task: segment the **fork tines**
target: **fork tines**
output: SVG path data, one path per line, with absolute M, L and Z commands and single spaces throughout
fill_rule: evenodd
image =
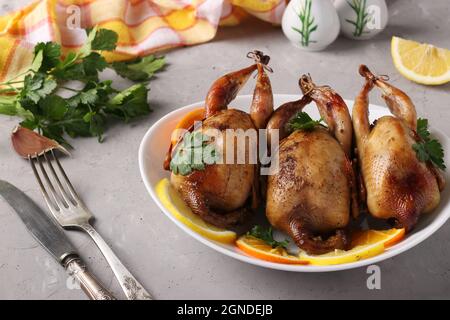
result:
M 79 204 L 80 200 L 72 185 L 53 150 L 51 150 L 39 155 L 35 154 L 34 156 L 29 155 L 28 158 L 35 176 L 39 184 L 42 193 L 48 207 L 57 211 L 59 211 L 70 206 L 75 206 Z M 48 188 L 46 188 L 41 178 L 40 172 L 42 174 Z M 53 165 L 52 162 L 55 163 L 58 168 L 59 176 Z M 52 180 L 49 176 L 45 167 L 48 167 Z M 56 190 L 52 179 L 56 184 L 58 191 Z M 40 170 L 36 169 L 36 161 Z M 60 177 L 61 176 L 65 186 L 62 184 Z M 50 192 L 51 198 L 49 195 Z

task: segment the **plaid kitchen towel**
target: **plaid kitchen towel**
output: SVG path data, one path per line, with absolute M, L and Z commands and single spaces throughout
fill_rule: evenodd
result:
M 287 0 L 43 0 L 37 1 L 18 11 L 0 17 L 0 81 L 7 80 L 28 68 L 31 62 L 33 45 L 39 42 L 53 41 L 61 44 L 63 53 L 72 50 L 76 50 L 84 43 L 86 36 L 84 29 L 95 25 L 116 31 L 119 35 L 117 50 L 112 53 L 105 53 L 105 58 L 110 61 L 123 60 L 161 50 L 176 47 L 197 44 L 211 40 L 215 35 L 219 25 L 236 25 L 249 14 L 274 24 L 279 24 L 286 5 Z

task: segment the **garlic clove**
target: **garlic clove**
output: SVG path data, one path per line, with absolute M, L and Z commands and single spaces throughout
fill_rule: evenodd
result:
M 70 156 L 70 154 L 67 149 L 66 149 L 54 140 L 43 136 L 31 130 L 18 125 L 13 129 L 11 136 L 12 144 L 15 151 L 22 157 L 26 158 L 39 156 L 46 152 L 54 149 L 58 149 L 62 152 Z

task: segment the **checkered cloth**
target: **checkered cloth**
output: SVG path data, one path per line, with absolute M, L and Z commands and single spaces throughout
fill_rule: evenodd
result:
M 53 41 L 61 44 L 63 52 L 77 50 L 84 43 L 86 36 L 84 29 L 95 25 L 116 31 L 119 35 L 118 46 L 114 52 L 105 54 L 105 58 L 110 61 L 123 60 L 165 49 L 201 43 L 211 40 L 215 35 L 219 25 L 236 25 L 249 14 L 274 24 L 279 24 L 286 5 L 287 0 L 43 0 L 37 1 L 18 11 L 0 17 L 0 81 L 7 80 L 30 67 L 32 56 L 32 47 L 38 42 Z

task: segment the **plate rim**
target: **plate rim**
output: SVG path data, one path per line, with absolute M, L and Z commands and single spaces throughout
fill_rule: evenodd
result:
M 160 201 L 147 177 L 144 162 L 145 157 L 144 151 L 147 141 L 153 132 L 175 113 L 179 113 L 187 109 L 204 105 L 204 101 L 199 101 L 176 109 L 168 113 L 155 122 L 145 133 L 139 145 L 138 156 L 139 168 L 142 180 L 149 194 L 158 207 L 168 218 L 189 235 L 206 246 L 234 259 L 253 265 L 270 269 L 293 272 L 328 272 L 348 270 L 374 264 L 389 259 L 402 253 L 416 246 L 428 238 L 444 225 L 450 217 L 450 210 L 442 217 L 434 220 L 424 228 L 420 230 L 421 234 L 416 234 L 417 236 L 401 246 L 395 245 L 382 253 L 376 256 L 358 261 L 349 263 L 325 266 L 309 265 L 294 265 L 275 263 L 263 260 L 257 259 L 234 250 L 230 250 L 223 247 L 214 241 L 206 238 L 189 228 L 170 214 Z M 296 94 L 274 94 L 274 96 L 285 99 L 298 99 L 302 95 Z M 446 145 L 449 141 L 448 136 L 440 130 L 433 130 L 446 139 Z M 239 95 L 234 99 L 251 99 L 252 95 L 247 94 L 245 95 Z M 344 99 L 347 105 L 353 105 L 354 99 Z M 370 104 L 369 107 L 375 107 L 387 109 L 387 107 L 374 104 Z

